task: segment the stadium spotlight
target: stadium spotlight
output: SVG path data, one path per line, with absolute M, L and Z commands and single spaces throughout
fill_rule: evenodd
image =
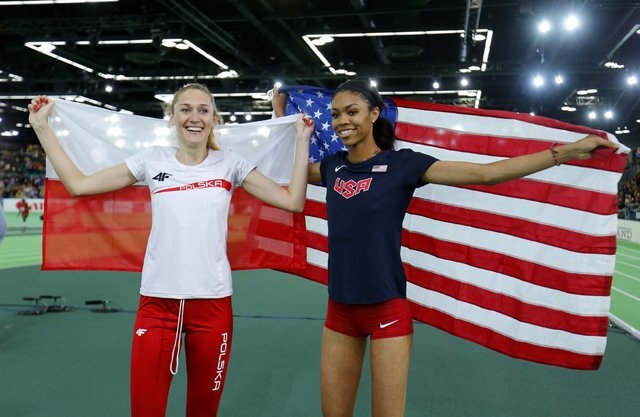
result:
M 536 75 L 533 79 L 533 81 L 532 82 L 535 87 L 538 88 L 542 87 L 544 84 L 544 79 L 542 76 L 538 75 Z
M 566 30 L 571 31 L 575 30 L 579 25 L 579 21 L 575 15 L 569 15 L 564 21 L 564 26 Z
M 545 19 L 546 20 L 541 21 L 538 26 L 538 30 L 539 32 L 544 34 L 548 33 L 551 29 L 552 27 L 551 22 Z

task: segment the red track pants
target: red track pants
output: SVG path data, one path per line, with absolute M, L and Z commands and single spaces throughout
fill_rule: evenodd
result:
M 216 417 L 224 385 L 231 348 L 233 321 L 231 297 L 219 299 L 196 299 L 178 300 L 141 296 L 139 307 L 134 328 L 131 363 L 131 417 L 165 417 L 169 390 L 173 375 L 177 372 L 181 345 L 184 344 L 187 372 L 187 394 L 186 417 Z

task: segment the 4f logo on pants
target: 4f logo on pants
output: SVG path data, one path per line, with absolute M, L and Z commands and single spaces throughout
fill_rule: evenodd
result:
M 171 176 L 171 174 L 163 172 L 161 172 L 152 178 L 155 180 L 162 182 L 166 179 Z
M 333 189 L 342 196 L 347 199 L 348 199 L 360 193 L 361 192 L 365 192 L 369 190 L 373 178 L 368 178 L 361 180 L 357 181 L 351 180 L 345 181 L 337 177 Z
M 143 328 L 139 328 L 135 331 L 136 335 L 140 336 L 144 335 L 147 331 L 148 330 Z

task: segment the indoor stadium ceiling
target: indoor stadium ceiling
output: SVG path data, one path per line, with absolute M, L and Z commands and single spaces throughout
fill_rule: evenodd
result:
M 264 93 L 276 83 L 332 87 L 349 78 L 373 79 L 382 93 L 412 99 L 492 109 L 527 112 L 618 133 L 624 143 L 625 127 L 631 138 L 640 134 L 640 85 L 627 83 L 630 76 L 640 77 L 640 1 L 610 0 L 513 0 L 202 0 L 126 0 L 70 4 L 68 0 L 49 2 L 66 4 L 33 4 L 29 1 L 0 1 L 0 129 L 3 141 L 29 137 L 26 108 L 29 98 L 38 94 L 75 97 L 96 105 L 156 117 L 162 117 L 162 98 L 184 84 L 196 80 L 208 85 L 216 95 L 218 106 L 225 115 L 254 113 L 254 120 L 269 117 L 270 105 Z M 571 13 L 577 20 L 578 26 L 568 31 L 563 25 Z M 551 24 L 546 35 L 537 30 L 544 18 Z M 540 76 L 542 86 L 534 86 L 533 77 Z M 562 83 L 555 83 L 556 76 L 562 76 Z M 459 84 L 464 76 L 469 84 Z

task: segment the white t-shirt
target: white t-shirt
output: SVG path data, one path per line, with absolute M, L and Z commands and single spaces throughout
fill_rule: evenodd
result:
M 182 165 L 175 157 L 176 147 L 153 147 L 127 158 L 125 162 L 131 172 L 138 180 L 147 184 L 151 192 L 152 224 L 143 265 L 140 294 L 147 296 L 182 299 L 187 298 L 221 298 L 232 294 L 231 271 L 226 252 L 227 218 L 233 189 L 241 184 L 255 166 L 241 156 L 230 151 L 209 151 L 205 160 L 197 166 Z

